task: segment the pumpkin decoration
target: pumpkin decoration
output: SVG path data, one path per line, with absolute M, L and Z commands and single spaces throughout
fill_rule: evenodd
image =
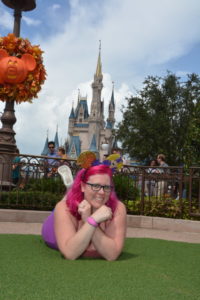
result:
M 90 151 L 84 151 L 86 152 L 82 152 L 77 159 L 77 163 L 80 167 L 84 168 L 88 168 L 92 166 L 92 163 L 96 160 L 96 156 L 94 152 Z
M 38 45 L 32 46 L 28 39 L 18 38 L 13 34 L 9 34 L 5 37 L 0 37 L 0 101 L 16 101 L 16 103 L 27 102 L 25 101 L 31 102 L 32 98 L 37 98 L 37 93 L 41 90 L 41 86 L 44 82 L 46 78 L 46 72 L 43 63 L 42 54 L 43 52 Z
M 21 58 L 21 59 L 14 56 L 9 56 L 6 50 L 2 49 L 0 49 L 0 84 L 9 83 L 14 84 L 23 82 L 27 76 L 28 72 L 28 71 L 32 71 L 34 70 L 36 66 L 36 62 L 33 56 L 29 54 L 23 54 Z

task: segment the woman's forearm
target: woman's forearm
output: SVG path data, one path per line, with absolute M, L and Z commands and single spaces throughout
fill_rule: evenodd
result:
M 83 254 L 83 253 L 87 248 L 89 244 L 96 229 L 96 228 L 87 223 L 85 223 L 75 234 L 75 235 L 70 238 L 64 245 L 60 247 L 60 250 L 65 257 L 66 258 L 70 260 L 74 260 L 78 258 L 79 256 Z
M 107 260 L 116 260 L 119 255 L 121 252 L 122 247 L 117 246 L 116 241 L 111 238 L 104 233 L 101 228 L 97 228 L 92 238 L 92 242 L 98 252 Z

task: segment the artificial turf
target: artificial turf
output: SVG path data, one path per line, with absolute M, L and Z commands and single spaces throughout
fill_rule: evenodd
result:
M 28 235 L 0 235 L 0 300 L 44 300 L 48 299 L 57 300 L 98 300 L 151 299 L 200 299 L 200 244 L 192 244 L 151 239 L 131 238 L 126 239 L 126 241 L 123 253 L 117 261 L 110 262 L 102 259 L 90 259 L 84 258 L 74 261 L 70 261 L 63 259 L 59 252 L 48 248 L 43 242 L 40 236 Z

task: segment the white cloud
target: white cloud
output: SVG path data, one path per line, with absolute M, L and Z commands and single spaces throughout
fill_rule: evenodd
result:
M 0 27 L 4 27 L 2 28 L 9 30 L 10 32 L 13 28 L 13 17 L 7 12 L 0 8 Z
M 186 78 L 189 73 L 190 75 L 190 72 L 188 71 L 177 71 L 176 74 L 176 76 L 181 77 L 185 77 Z
M 37 26 L 41 24 L 41 21 L 39 20 L 24 16 L 22 16 L 22 18 L 28 26 Z
M 58 4 L 55 4 L 51 6 L 51 9 L 54 11 L 61 8 L 62 7 Z
M 199 11 L 200 5 L 196 0 L 189 3 L 186 1 L 161 1 L 157 0 L 151 1 L 141 0 L 140 2 L 136 1 L 127 0 L 119 2 L 119 6 L 114 6 L 115 0 L 109 2 L 106 12 L 108 17 L 104 19 L 103 24 L 99 30 L 104 33 L 103 43 L 106 44 L 106 51 L 109 56 L 108 60 L 118 58 L 125 62 L 128 61 L 133 63 L 138 62 L 150 64 L 157 64 L 164 63 L 187 52 L 192 45 L 200 41 L 199 29 L 200 21 L 199 19 L 200 15 Z M 112 41 L 112 46 L 110 47 L 110 41 Z M 113 48 L 115 51 L 115 55 L 113 55 Z

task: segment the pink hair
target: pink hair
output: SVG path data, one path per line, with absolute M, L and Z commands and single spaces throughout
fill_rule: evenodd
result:
M 112 174 L 112 170 L 107 166 L 102 164 L 102 165 L 93 166 L 87 169 L 81 169 L 77 174 L 74 180 L 74 182 L 72 186 L 68 192 L 66 196 L 66 202 L 69 209 L 72 214 L 73 215 L 78 219 L 80 219 L 80 216 L 78 212 L 78 206 L 80 202 L 84 199 L 84 195 L 82 191 L 81 190 L 81 182 L 87 182 L 88 178 L 93 175 L 100 174 L 106 174 L 110 177 L 111 181 L 111 185 L 113 185 Z M 117 206 L 117 202 L 119 201 L 113 188 L 110 194 L 109 199 L 106 204 L 106 205 L 112 209 L 112 212 L 114 212 Z

